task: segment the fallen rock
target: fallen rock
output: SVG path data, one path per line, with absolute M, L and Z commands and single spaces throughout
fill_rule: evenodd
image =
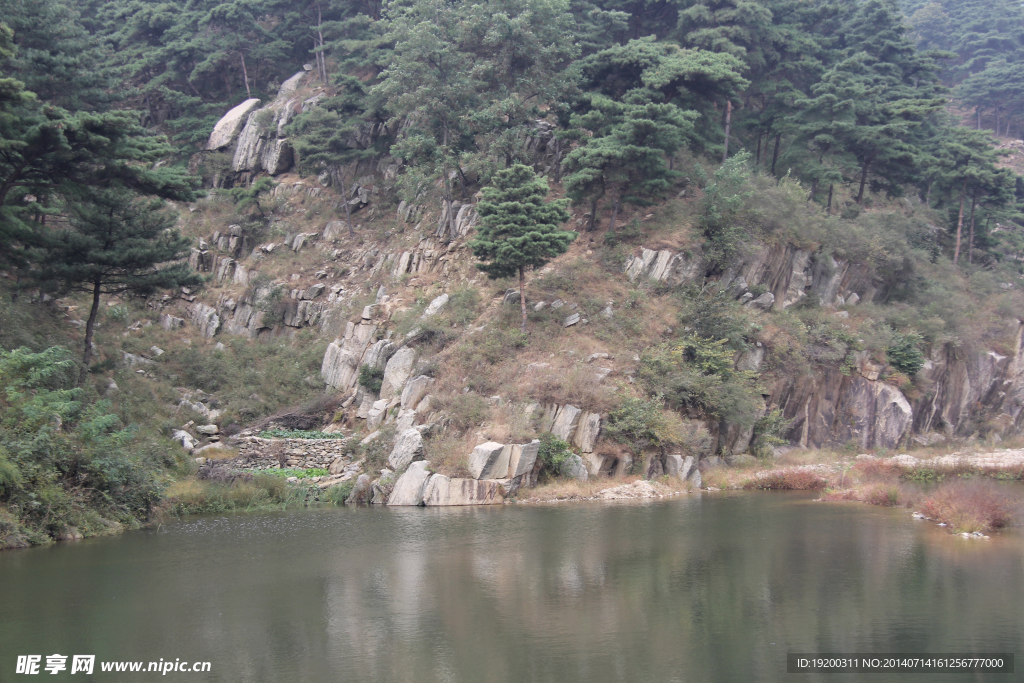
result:
M 445 293 L 433 299 L 424 312 L 422 316 L 423 319 L 430 317 L 440 312 L 449 300 L 449 296 Z
M 400 395 L 405 384 L 411 374 L 416 353 L 415 349 L 407 346 L 398 350 L 389 360 L 385 369 L 380 395 L 380 399 L 388 399 Z
M 396 439 L 394 447 L 388 458 L 388 466 L 395 470 L 400 470 L 408 466 L 413 461 L 423 459 L 423 439 L 419 430 L 413 428 L 400 433 Z
M 216 150 L 226 148 L 234 142 L 244 126 L 250 113 L 256 109 L 260 103 L 259 99 L 253 98 L 247 100 L 228 111 L 217 123 L 209 138 L 206 146 L 206 150 Z
M 487 479 L 503 477 L 508 470 L 510 449 L 506 449 L 505 445 L 497 442 L 486 442 L 475 447 L 469 457 L 468 468 L 472 479 Z
M 215 424 L 209 424 L 205 425 L 201 425 L 196 427 L 196 431 L 201 434 L 208 435 L 214 435 L 219 433 L 219 427 Z
M 588 473 L 584 463 L 580 456 L 574 454 L 566 458 L 561 467 L 559 473 L 563 476 L 585 482 L 588 480 Z
M 353 489 L 346 500 L 346 504 L 368 503 L 372 495 L 371 478 L 366 474 L 361 474 L 357 479 Z
M 387 502 L 388 506 L 416 506 L 423 505 L 424 489 L 431 474 L 428 470 L 429 463 L 425 461 L 419 461 L 411 464 L 408 468 L 396 482 Z

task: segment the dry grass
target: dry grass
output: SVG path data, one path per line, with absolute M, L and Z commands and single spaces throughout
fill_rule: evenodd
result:
M 909 503 L 912 499 L 904 489 L 895 483 L 876 482 L 853 488 L 829 490 L 822 495 L 821 500 L 832 501 L 854 501 L 881 506 L 895 507 Z
M 430 470 L 451 477 L 469 477 L 468 458 L 478 441 L 477 436 L 471 432 L 463 435 L 459 435 L 446 431 L 440 435 L 426 440 L 424 444 L 424 459 L 430 463 Z
M 233 459 L 238 457 L 238 450 L 226 447 L 217 447 L 202 451 L 200 455 L 208 460 L 226 460 Z
M 954 481 L 942 485 L 936 490 L 922 500 L 919 506 L 922 513 L 931 518 L 947 524 L 954 533 L 973 532 L 985 532 L 1007 526 L 1012 522 L 1014 509 L 1020 505 L 1020 501 L 1013 499 L 995 484 L 987 481 Z
M 769 471 L 757 476 L 746 483 L 743 488 L 750 490 L 754 489 L 769 490 L 817 490 L 827 488 L 828 480 L 815 470 L 789 468 Z

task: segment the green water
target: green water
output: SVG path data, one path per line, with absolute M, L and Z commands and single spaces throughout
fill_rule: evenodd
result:
M 949 537 L 929 523 L 912 521 L 907 511 L 815 502 L 804 494 L 708 494 L 645 504 L 580 504 L 440 509 L 331 509 L 193 519 L 116 537 L 0 554 L 0 681 L 30 680 L 300 682 L 380 682 L 823 681 L 1024 681 L 1024 675 L 786 674 L 786 652 L 1011 652 L 1024 653 L 1024 537 L 1014 532 L 982 542 Z M 101 660 L 209 660 L 211 673 L 109 673 L 27 676 L 14 674 L 18 654 L 94 654 Z

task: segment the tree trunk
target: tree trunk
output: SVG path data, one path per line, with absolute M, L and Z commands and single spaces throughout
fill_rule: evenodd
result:
M 588 232 L 592 232 L 595 228 L 596 222 L 596 212 L 599 196 L 595 194 L 591 201 L 590 214 L 590 220 L 588 226 Z
M 101 289 L 101 282 L 98 280 L 94 282 L 92 305 L 86 327 L 85 344 L 83 358 L 83 364 L 80 372 L 79 381 L 79 385 L 84 385 L 92 358 L 92 342 L 95 324 L 99 308 Z
M 962 190 L 960 200 L 959 214 L 954 255 L 953 264 L 957 266 L 960 251 L 964 211 L 964 207 L 966 192 L 966 186 L 967 182 L 965 178 Z
M 243 74 L 247 93 L 247 98 L 251 100 L 251 93 L 249 85 L 249 80 L 247 74 L 246 64 L 244 59 L 244 55 L 240 54 L 240 58 L 243 70 Z
M 968 260 L 969 264 L 973 262 L 973 248 L 975 219 L 975 210 L 978 192 L 976 187 L 972 195 L 972 201 L 970 213 L 969 224 Z
M 525 284 L 524 267 L 520 265 L 519 270 L 520 299 L 521 309 L 521 332 L 525 334 L 526 333 L 527 319 L 527 315 L 525 291 Z
M 829 188 L 826 211 L 830 216 L 832 209 L 832 204 L 834 184 L 830 183 Z
M 755 167 L 760 166 L 761 162 L 761 153 L 762 137 L 762 133 L 758 131 L 757 142 L 756 154 L 755 161 Z
M 771 167 L 771 174 L 775 176 L 776 170 L 776 166 L 778 158 L 781 139 L 781 132 L 776 137 L 775 141 Z
M 354 237 L 355 235 L 351 217 L 351 210 L 348 199 L 343 174 L 340 168 L 336 168 L 334 173 L 335 175 L 335 180 L 339 185 L 346 217 L 349 237 Z
M 864 164 L 862 171 L 859 189 L 858 194 L 856 201 L 857 204 L 861 204 L 866 184 L 870 162 Z
M 725 137 L 723 157 L 723 163 L 727 160 L 728 156 L 730 134 L 732 106 L 730 98 L 727 102 L 725 120 Z
M 613 202 L 613 207 L 611 216 L 611 220 L 609 228 L 609 232 L 614 232 L 616 220 L 620 202 L 621 192 L 619 192 L 614 195 Z
M 327 82 L 326 59 L 323 51 L 324 41 L 322 30 L 322 13 L 319 1 L 317 4 L 318 19 L 317 34 L 318 32 L 319 45 L 320 51 L 317 52 L 317 61 L 320 71 L 321 80 L 326 86 Z
M 560 185 L 561 181 L 561 153 L 562 151 L 560 141 L 561 140 L 556 137 L 554 141 L 555 147 L 555 155 L 554 164 L 555 182 Z

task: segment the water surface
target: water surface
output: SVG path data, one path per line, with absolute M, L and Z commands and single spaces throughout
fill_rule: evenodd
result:
M 210 674 L 168 674 L 160 679 L 248 682 L 517 682 L 862 680 L 864 675 L 786 674 L 786 652 L 1014 652 L 1024 640 L 1024 539 L 1014 532 L 982 542 L 950 537 L 930 524 L 910 520 L 908 511 L 816 502 L 802 494 L 709 494 L 648 503 L 429 509 L 333 509 L 197 518 L 120 536 L 0 554 L 0 681 L 33 679 L 14 675 L 16 654 L 95 654 L 98 660 L 187 660 L 212 662 Z M 1020 675 L 869 675 L 872 682 L 903 680 L 1023 680 Z M 156 680 L 158 674 L 97 674 L 92 680 Z

